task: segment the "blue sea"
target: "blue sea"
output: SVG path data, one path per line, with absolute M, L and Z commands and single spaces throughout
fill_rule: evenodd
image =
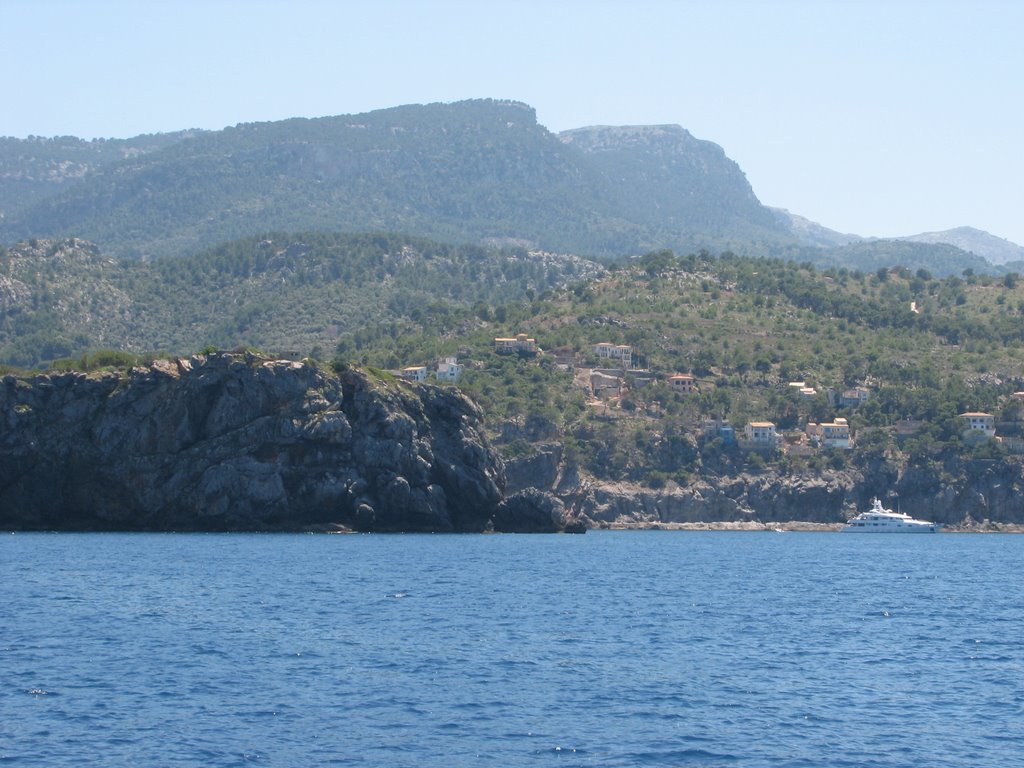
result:
M 582 536 L 6 534 L 0 538 L 0 766 L 730 766 L 916 766 L 931 768 L 1024 766 L 1024 535 L 853 536 L 832 533 L 592 532 Z

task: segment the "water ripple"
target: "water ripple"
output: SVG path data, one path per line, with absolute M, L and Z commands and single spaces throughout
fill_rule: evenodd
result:
M 6 588 L 0 611 L 0 764 L 16 766 L 445 766 L 723 766 L 747 768 L 950 768 L 1019 766 L 1024 742 L 1024 584 L 1014 577 L 1024 562 L 1024 536 L 944 536 L 916 542 L 872 541 L 822 534 L 764 537 L 735 534 L 591 532 L 585 537 L 415 536 L 410 537 L 25 535 L 0 539 L 0 577 Z

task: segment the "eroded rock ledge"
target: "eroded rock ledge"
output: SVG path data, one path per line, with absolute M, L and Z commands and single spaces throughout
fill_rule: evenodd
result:
M 744 473 L 728 476 L 701 475 L 684 487 L 672 485 L 657 489 L 628 483 L 582 476 L 568 467 L 556 443 L 538 445 L 532 454 L 505 462 L 509 489 L 534 488 L 552 492 L 562 500 L 568 517 L 592 528 L 655 528 L 756 530 L 786 528 L 794 530 L 830 530 L 839 528 L 846 520 L 869 507 L 873 495 L 913 516 L 941 523 L 945 530 L 1006 532 L 1024 530 L 1024 460 L 1015 455 L 996 460 L 963 458 L 953 453 L 936 456 L 930 463 L 909 465 L 880 460 L 862 468 L 800 474 Z
M 198 530 L 202 531 L 273 530 L 459 531 L 533 530 L 530 520 L 543 520 L 545 530 L 560 530 L 558 516 L 539 499 L 505 499 L 504 465 L 483 434 L 481 410 L 458 391 L 428 386 L 412 387 L 352 369 L 336 375 L 313 365 L 246 354 L 217 353 L 155 363 L 124 373 L 42 375 L 27 379 L 6 375 L 0 384 L 0 528 L 11 530 Z

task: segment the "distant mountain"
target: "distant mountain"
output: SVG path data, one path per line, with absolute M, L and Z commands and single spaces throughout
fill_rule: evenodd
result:
M 1006 240 L 974 228 L 962 227 L 942 232 L 927 233 L 899 238 L 882 239 L 840 233 L 782 208 L 771 208 L 778 220 L 804 246 L 801 255 L 791 251 L 790 256 L 806 259 L 824 266 L 839 266 L 870 271 L 880 267 L 903 266 L 912 269 L 925 269 L 937 275 L 960 274 L 965 268 L 980 273 L 998 273 L 1015 267 L 1014 262 L 1024 262 L 1024 248 Z
M 901 239 L 913 242 L 934 244 L 939 243 L 953 245 L 963 250 L 977 255 L 996 265 L 1024 261 L 1024 247 L 981 230 L 966 226 L 939 232 L 924 233 L 907 237 Z
M 960 275 L 963 271 L 969 269 L 978 273 L 989 273 L 998 272 L 991 263 L 981 257 L 963 250 L 955 246 L 942 243 L 919 243 L 906 240 L 865 240 L 842 246 L 819 250 L 811 260 L 820 266 L 844 267 L 868 272 L 883 268 L 899 266 L 915 271 L 922 269 L 936 276 Z
M 843 246 L 866 239 L 858 235 L 841 233 L 781 208 L 771 208 L 777 219 L 803 244 L 818 247 L 829 248 Z
M 267 230 L 397 231 L 451 242 L 520 243 L 555 251 L 615 257 L 656 248 L 721 248 L 737 243 L 792 243 L 792 237 L 758 201 L 741 171 L 716 144 L 697 140 L 679 126 L 644 128 L 592 128 L 555 135 L 537 123 L 534 109 L 517 102 L 478 100 L 446 104 L 412 105 L 357 115 L 242 125 L 220 131 L 169 135 L 163 142 L 108 146 L 92 143 L 6 140 L 0 184 L 4 217 L 0 224 L 0 239 L 9 243 L 30 237 L 77 236 L 98 243 L 104 252 L 116 256 L 183 255 L 232 239 Z M 18 185 L 30 178 L 34 192 L 19 198 Z M 74 170 L 57 174 L 59 184 L 46 176 L 53 167 Z
M 860 269 L 894 266 L 899 258 L 938 274 L 1011 269 L 1024 259 L 1023 248 L 968 227 L 906 238 L 909 247 L 835 231 L 787 211 L 762 206 L 739 166 L 715 143 L 697 139 L 680 126 L 592 126 L 555 134 L 538 124 L 532 107 L 513 101 L 475 100 L 446 104 L 410 105 L 355 115 L 237 125 L 220 131 L 185 131 L 119 140 L 85 141 L 71 137 L 18 139 L 0 138 L 0 241 L 77 237 L 96 243 L 106 258 L 182 257 L 267 231 L 396 232 L 448 243 L 510 246 L 608 259 L 666 249 L 684 253 L 704 250 L 773 256 Z
M 657 247 L 681 231 L 741 240 L 752 240 L 767 234 L 778 239 L 783 229 L 771 211 L 759 202 L 740 167 L 715 143 L 694 138 L 689 132 L 677 125 L 654 126 L 594 126 L 562 132 L 557 136 L 566 144 L 580 150 L 594 163 L 611 193 L 616 196 L 616 207 L 631 221 L 640 222 L 660 236 L 650 244 Z

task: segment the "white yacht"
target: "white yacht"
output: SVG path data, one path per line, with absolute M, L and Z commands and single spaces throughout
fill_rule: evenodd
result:
M 842 530 L 846 532 L 881 533 L 937 533 L 941 525 L 912 518 L 905 514 L 884 508 L 879 498 L 873 498 L 872 507 L 869 511 L 861 513 L 849 520 Z

